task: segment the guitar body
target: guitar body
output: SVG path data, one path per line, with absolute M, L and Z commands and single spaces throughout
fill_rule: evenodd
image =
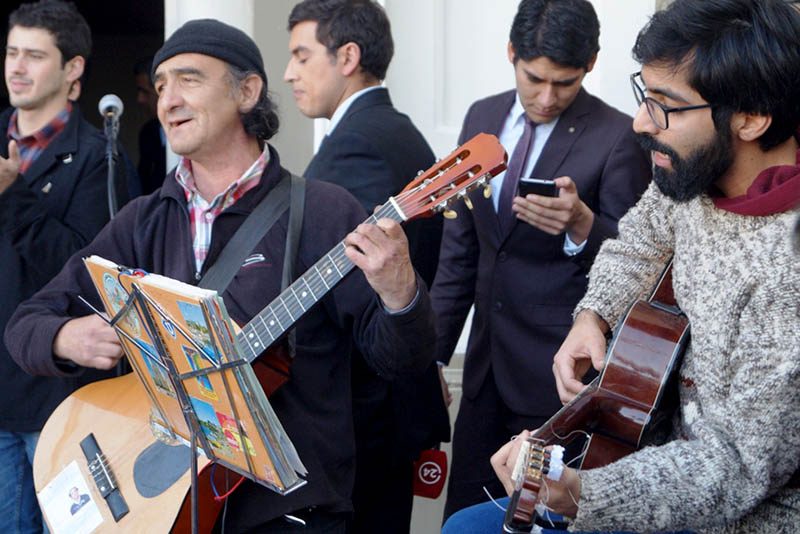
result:
M 186 460 L 184 473 L 163 492 L 153 497 L 142 496 L 138 490 L 134 475 L 135 463 L 142 453 L 156 442 L 149 424 L 150 402 L 142 385 L 134 374 L 127 375 L 90 384 L 76 391 L 58 406 L 42 429 L 37 446 L 33 468 L 35 487 L 39 491 L 73 461 L 77 463 L 82 475 L 103 518 L 103 522 L 95 532 L 190 532 L 190 491 L 189 448 L 178 445 Z M 79 442 L 92 432 L 114 474 L 121 493 L 131 511 L 116 522 L 94 483 Z M 200 484 L 199 489 L 200 532 L 210 532 L 222 506 L 213 500 L 210 485 L 209 461 L 201 455 L 198 460 Z
M 548 444 L 565 444 L 579 437 L 589 436 L 580 465 L 581 470 L 608 465 L 646 445 L 663 443 L 667 438 L 671 424 L 671 417 L 678 404 L 676 379 L 681 357 L 689 339 L 689 321 L 676 305 L 671 289 L 671 271 L 668 267 L 649 301 L 639 300 L 633 304 L 615 332 L 608 350 L 604 369 L 598 377 L 531 436 Z M 538 492 L 531 494 L 524 484 L 512 497 L 512 505 L 508 509 L 504 526 L 505 532 L 530 532 L 535 516 L 534 506 L 538 501 Z
M 688 319 L 646 301 L 638 301 L 632 306 L 614 339 L 606 366 L 601 376 L 590 410 L 593 416 L 584 429 L 592 435 L 581 468 L 589 469 L 606 465 L 648 444 L 663 443 L 669 431 L 671 415 L 677 407 L 677 390 L 674 386 L 680 359 L 688 339 Z

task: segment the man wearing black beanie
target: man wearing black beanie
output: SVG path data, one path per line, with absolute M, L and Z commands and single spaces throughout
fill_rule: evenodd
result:
M 167 177 L 160 192 L 132 201 L 45 289 L 19 308 L 5 339 L 17 362 L 31 374 L 75 376 L 87 368 L 112 368 L 123 354 L 113 330 L 75 299 L 80 294 L 98 308 L 101 304 L 80 258 L 92 254 L 192 284 L 201 279 L 250 212 L 286 175 L 276 150 L 266 142 L 277 132 L 278 120 L 267 92 L 267 78 L 257 45 L 240 30 L 214 20 L 197 20 L 180 27 L 154 56 L 153 77 L 158 97 L 158 115 L 171 147 L 182 159 Z M 350 494 L 355 473 L 349 354 L 357 348 L 385 377 L 421 371 L 433 361 L 433 318 L 426 290 L 411 266 L 406 238 L 398 224 L 388 219 L 359 225 L 368 215 L 345 189 L 319 181 L 306 183 L 304 214 L 294 272 L 305 272 L 344 238 L 344 253 L 358 268 L 303 315 L 296 325 L 296 351 L 288 380 L 269 399 L 308 471 L 307 484 L 284 497 L 248 480 L 231 495 L 222 529 L 229 531 L 284 532 L 304 523 L 303 532 L 345 532 L 351 511 Z M 220 292 L 231 318 L 242 325 L 279 295 L 289 214 L 288 209 L 264 235 L 226 289 Z M 126 517 L 117 526 L 124 530 Z

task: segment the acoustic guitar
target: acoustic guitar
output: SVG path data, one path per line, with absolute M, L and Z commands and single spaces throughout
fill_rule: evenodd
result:
M 605 365 L 601 373 L 574 398 L 531 435 L 531 439 L 546 445 L 565 444 L 588 435 L 579 468 L 588 469 L 607 465 L 646 445 L 664 443 L 671 428 L 671 416 L 678 404 L 676 377 L 681 358 L 689 339 L 689 321 L 677 306 L 672 290 L 671 265 L 662 275 L 655 289 L 648 299 L 636 301 L 616 328 L 607 352 Z M 542 482 L 541 477 L 525 477 L 524 473 L 512 496 L 504 518 L 504 533 L 535 532 L 536 509 Z
M 35 488 L 40 491 L 72 462 L 77 462 L 84 479 L 90 480 L 91 499 L 98 504 L 103 521 L 96 531 L 109 532 L 189 532 L 191 524 L 190 501 L 187 495 L 191 485 L 189 469 L 191 457 L 187 446 L 162 444 L 154 435 L 149 420 L 151 404 L 144 388 L 134 373 L 88 385 L 76 391 L 56 408 L 41 431 L 33 465 Z M 290 360 L 282 356 L 284 335 L 298 319 L 355 267 L 342 253 L 345 244 L 341 242 L 238 331 L 237 344 L 243 355 L 252 365 L 268 396 L 287 378 Z M 384 216 L 400 222 L 441 212 L 452 217 L 451 205 L 460 200 L 469 200 L 465 195 L 474 188 L 482 187 L 486 197 L 490 194 L 490 179 L 505 169 L 507 155 L 495 136 L 479 134 L 419 175 L 401 192 L 387 201 L 367 221 L 373 223 Z M 223 468 L 210 469 L 208 460 L 202 456 L 198 458 L 199 480 L 198 492 L 199 531 L 209 532 L 223 504 L 213 498 L 211 479 L 213 470 L 216 487 L 225 487 L 229 473 Z M 307 292 L 307 287 L 318 288 Z

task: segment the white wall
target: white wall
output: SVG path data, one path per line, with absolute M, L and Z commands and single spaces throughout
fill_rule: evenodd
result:
M 601 48 L 595 68 L 586 78 L 584 84 L 586 89 L 618 109 L 632 115 L 637 111 L 629 82 L 629 75 L 639 70 L 638 65 L 631 57 L 631 50 L 640 29 L 644 26 L 655 9 L 655 0 L 591 0 L 596 10 L 601 24 L 600 43 Z
M 281 123 L 279 132 L 270 142 L 279 152 L 282 165 L 296 174 L 302 174 L 313 155 L 312 143 L 314 127 L 314 122 L 300 113 L 292 95 L 291 86 L 283 81 L 283 74 L 289 59 L 287 21 L 292 7 L 296 4 L 296 0 L 256 0 L 255 5 L 255 21 L 254 38 L 262 53 L 269 82 L 270 96 L 277 105 Z
M 395 46 L 395 55 L 386 80 L 397 108 L 408 114 L 426 137 L 438 155 L 444 155 L 454 147 L 464 114 L 469 105 L 477 99 L 514 87 L 513 68 L 507 59 L 506 48 L 510 28 L 519 0 L 496 0 L 490 4 L 482 0 L 385 0 L 384 4 L 391 21 Z M 601 50 L 596 67 L 584 81 L 587 89 L 621 110 L 631 113 L 635 110 L 627 76 L 637 68 L 629 53 L 636 35 L 654 9 L 656 0 L 592 0 L 601 23 Z

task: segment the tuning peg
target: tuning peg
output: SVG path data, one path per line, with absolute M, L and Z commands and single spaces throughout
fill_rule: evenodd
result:
M 455 219 L 457 218 L 457 214 L 458 213 L 453 210 L 447 209 L 443 212 L 444 217 L 448 219 Z
M 424 172 L 423 170 L 419 170 L 417 173 L 417 176 L 421 176 Z
M 469 210 L 472 210 L 473 209 L 473 205 L 470 198 L 468 196 L 464 196 L 463 199 L 465 204 Z
M 483 196 L 487 199 L 491 197 L 492 193 L 491 186 L 488 184 L 487 183 L 484 187 Z

